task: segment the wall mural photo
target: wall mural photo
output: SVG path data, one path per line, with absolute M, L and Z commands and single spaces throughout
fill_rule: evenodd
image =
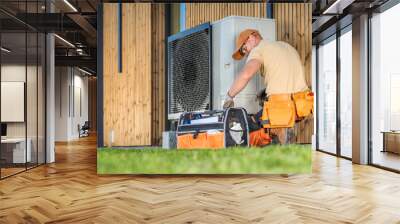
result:
M 236 3 L 191 3 L 169 4 L 133 3 L 103 3 L 100 7 L 99 18 L 102 29 L 98 30 L 102 47 L 98 52 L 102 69 L 98 76 L 99 94 L 103 100 L 97 103 L 99 109 L 97 167 L 98 174 L 269 174 L 310 173 L 312 164 L 311 143 L 313 132 L 314 94 L 311 88 L 311 16 L 312 6 L 307 3 L 296 4 Z M 303 15 L 285 15 L 285 6 Z

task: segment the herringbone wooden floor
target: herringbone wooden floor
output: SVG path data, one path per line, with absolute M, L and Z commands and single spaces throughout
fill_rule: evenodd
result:
M 96 171 L 96 151 L 94 138 L 87 138 L 81 141 L 57 145 L 56 152 L 57 163 L 40 167 L 7 179 L 0 181 L 0 223 L 174 223 L 374 223 L 400 223 L 400 175 L 375 168 L 366 166 L 352 165 L 351 162 L 318 152 L 314 153 L 313 175 L 291 175 L 287 176 L 275 175 L 195 176 L 144 176 L 97 176 Z

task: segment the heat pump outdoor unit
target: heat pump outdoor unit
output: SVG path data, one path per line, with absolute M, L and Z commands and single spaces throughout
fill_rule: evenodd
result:
M 182 112 L 188 112 L 222 109 L 222 102 L 230 86 L 245 64 L 245 58 L 240 61 L 235 61 L 231 56 L 235 48 L 235 42 L 236 38 L 241 31 L 251 28 L 259 30 L 263 38 L 271 41 L 275 40 L 275 21 L 270 19 L 236 16 L 231 16 L 215 22 L 203 24 L 188 30 L 183 31 L 168 38 L 168 85 L 167 89 L 168 93 L 168 120 L 177 120 Z M 261 109 L 258 103 L 255 99 L 257 93 L 264 88 L 263 78 L 256 74 L 243 91 L 235 97 L 235 107 L 242 107 L 246 109 L 248 113 L 256 113 Z

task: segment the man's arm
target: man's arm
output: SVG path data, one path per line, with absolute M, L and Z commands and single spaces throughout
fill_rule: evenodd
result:
M 244 89 L 247 84 L 260 68 L 261 66 L 261 62 L 256 59 L 253 59 L 248 62 L 247 62 L 230 88 L 228 92 L 229 97 L 233 98 L 234 97 Z

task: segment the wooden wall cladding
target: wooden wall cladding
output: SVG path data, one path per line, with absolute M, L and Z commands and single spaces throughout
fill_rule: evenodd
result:
M 117 21 L 118 17 L 118 4 L 109 3 L 105 3 L 103 10 L 104 15 L 103 40 L 104 59 L 103 76 L 103 91 L 104 109 L 103 113 L 104 125 L 104 145 L 122 146 L 151 145 L 151 86 L 152 85 L 151 76 L 151 4 L 146 3 L 136 4 L 122 4 L 122 73 L 118 73 L 118 25 Z M 111 142 L 111 132 L 113 132 L 113 142 Z
M 161 145 L 162 133 L 165 129 L 165 118 L 166 120 L 165 111 L 165 77 L 166 73 L 165 66 L 165 17 L 166 9 L 165 4 L 152 4 L 151 9 L 151 18 L 152 40 L 151 38 L 152 46 L 152 71 L 151 75 L 152 83 L 152 134 L 151 132 L 152 140 L 152 145 Z
M 225 17 L 233 15 L 240 16 L 266 17 L 266 3 L 186 3 L 186 28 L 191 28 L 200 24 L 207 22 L 211 22 L 216 21 Z
M 305 71 L 305 75 L 306 79 L 308 85 L 311 86 L 311 79 L 312 75 L 311 72 L 312 50 L 312 3 L 277 3 L 273 5 L 274 17 L 276 21 L 277 35 L 277 40 L 285 41 L 290 44 L 297 49 L 303 63 Z
M 312 63 L 312 3 L 277 3 L 273 5 L 274 17 L 276 21 L 277 35 L 277 40 L 286 41 L 296 48 L 300 56 L 304 66 L 305 76 L 308 86 L 311 87 L 312 79 L 311 69 Z M 298 143 L 311 143 L 311 137 L 313 133 L 313 119 L 309 118 L 297 124 L 295 129 Z

